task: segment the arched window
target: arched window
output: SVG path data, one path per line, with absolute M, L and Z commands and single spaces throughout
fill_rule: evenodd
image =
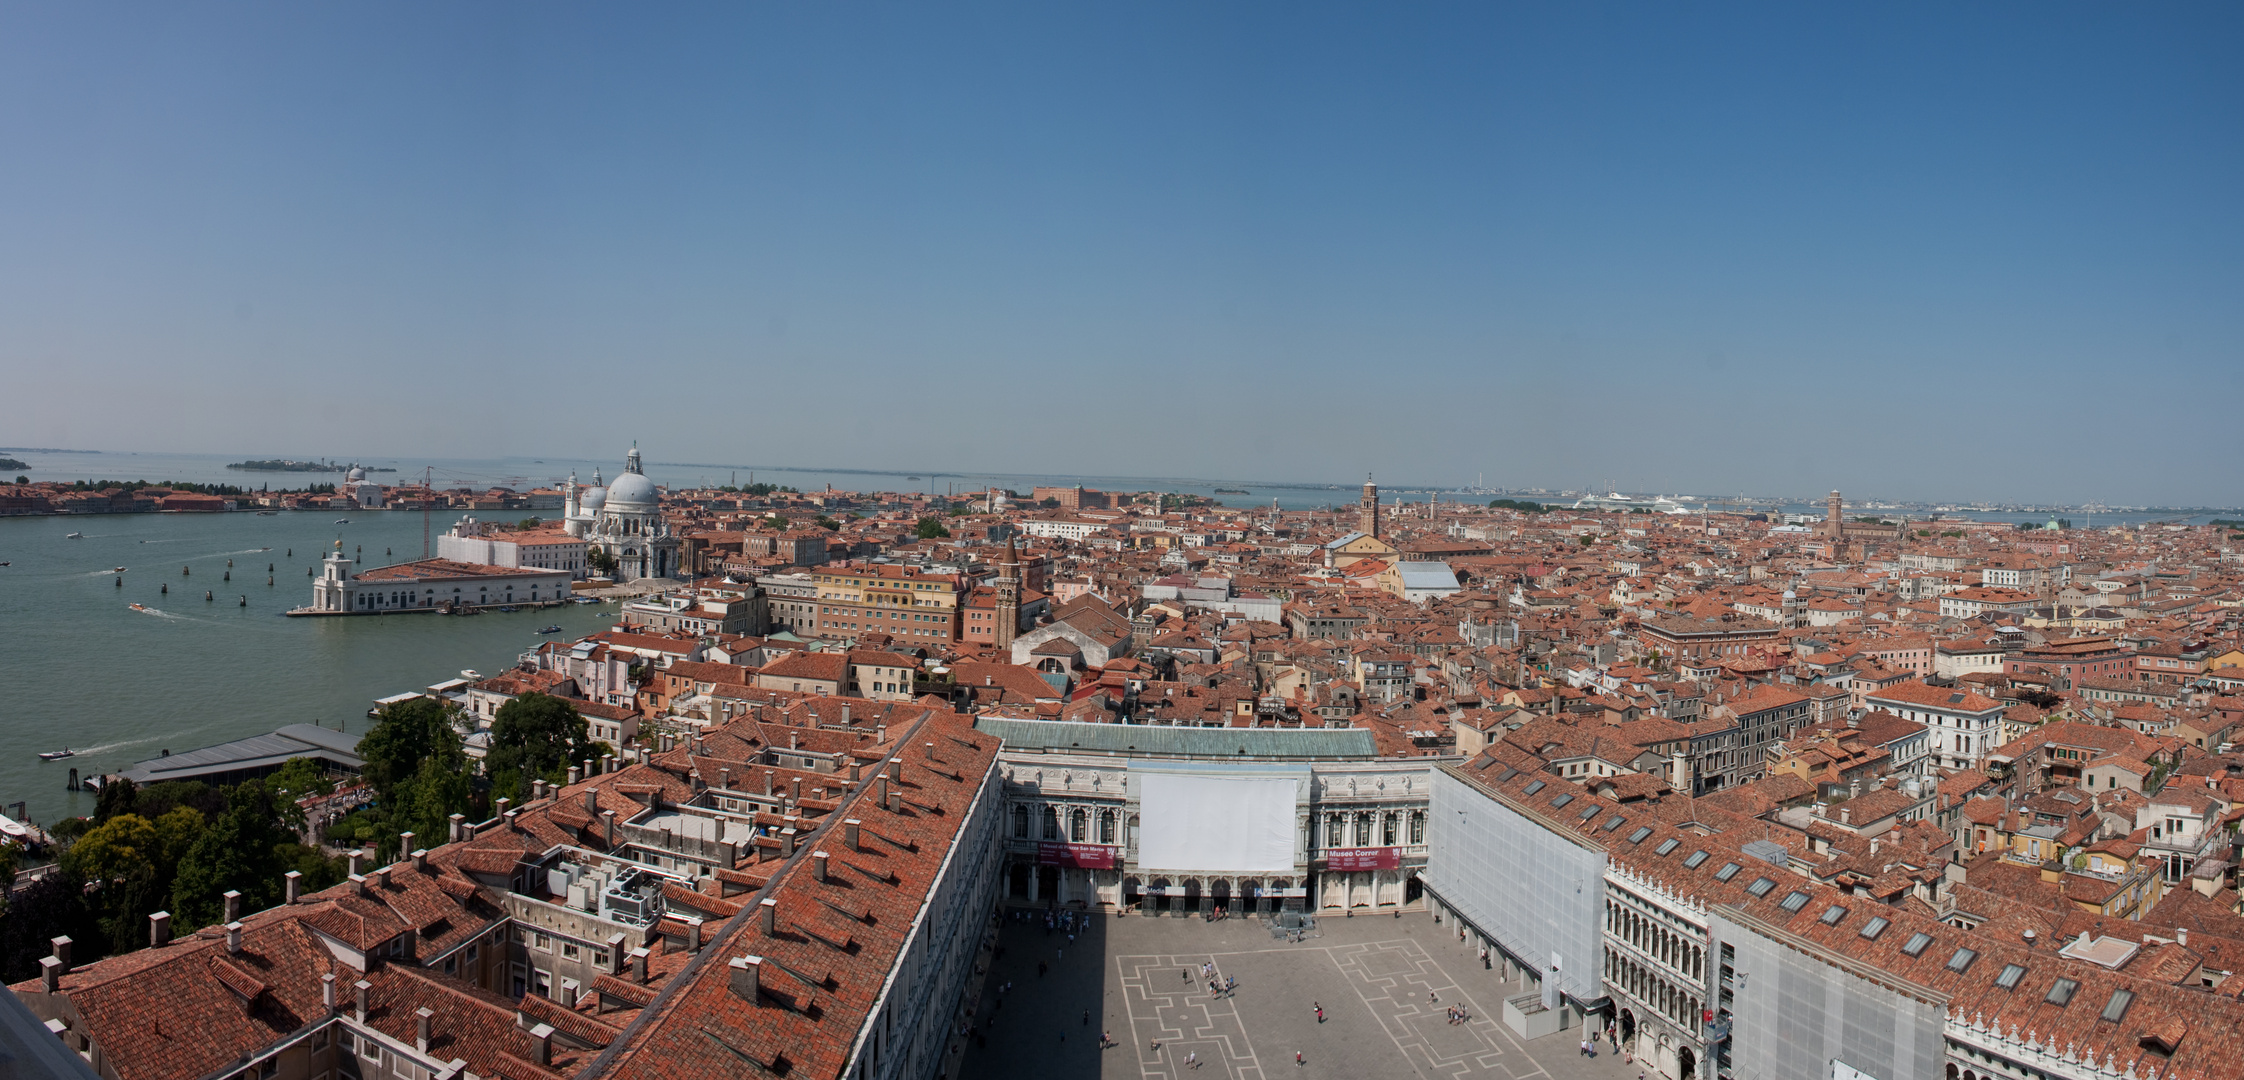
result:
M 1389 812 L 1381 815 L 1381 845 L 1386 846 L 1395 846 L 1397 842 L 1396 831 L 1397 827 L 1396 814 Z
M 1059 838 L 1059 820 L 1056 808 L 1049 806 L 1045 806 L 1042 811 L 1043 820 L 1042 839 L 1055 840 Z
M 1425 843 L 1425 826 L 1426 816 L 1424 811 L 1413 811 L 1410 818 L 1410 844 L 1415 845 L 1421 845 Z
M 1029 839 L 1029 812 L 1027 807 L 1016 805 L 1013 812 L 1013 834 L 1016 839 Z
M 1072 811 L 1069 837 L 1071 841 L 1080 843 L 1088 840 L 1088 812 L 1080 807 Z
M 1115 842 L 1115 811 L 1108 809 L 1101 812 L 1099 818 L 1099 843 L 1111 845 Z

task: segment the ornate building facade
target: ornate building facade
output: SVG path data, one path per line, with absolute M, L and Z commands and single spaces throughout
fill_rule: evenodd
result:
M 678 576 L 681 572 L 680 539 L 673 535 L 660 510 L 660 496 L 655 486 L 643 473 L 640 454 L 635 444 L 627 454 L 624 472 L 603 489 L 596 470 L 593 487 L 578 490 L 573 474 L 564 487 L 566 525 L 571 535 L 584 537 L 592 547 L 615 560 L 617 581 Z

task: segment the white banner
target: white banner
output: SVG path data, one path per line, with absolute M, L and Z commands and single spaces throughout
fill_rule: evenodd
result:
M 1294 824 L 1299 779 L 1233 778 L 1144 772 L 1140 778 L 1141 837 L 1138 864 L 1145 870 L 1194 871 L 1225 873 L 1277 873 L 1294 871 Z

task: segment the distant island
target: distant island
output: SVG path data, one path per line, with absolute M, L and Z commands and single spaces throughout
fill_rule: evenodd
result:
M 298 461 L 286 459 L 262 459 L 229 464 L 224 467 L 232 470 L 255 471 L 301 472 L 325 473 L 330 472 L 343 472 L 354 467 L 362 468 L 367 472 L 396 472 L 394 468 L 365 467 L 319 461 Z
M 1242 489 L 1217 487 L 1212 490 L 1217 494 L 1251 494 L 1250 490 Z
M 12 457 L 0 456 L 0 469 L 29 469 L 28 463 Z

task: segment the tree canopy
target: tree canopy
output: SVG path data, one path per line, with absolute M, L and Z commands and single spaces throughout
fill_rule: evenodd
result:
M 519 798 L 520 789 L 535 777 L 557 782 L 564 780 L 568 765 L 598 756 L 583 718 L 568 700 L 540 693 L 520 694 L 500 707 L 493 718 L 487 768 L 493 779 L 494 793 Z
M 915 529 L 915 535 L 920 539 L 933 539 L 948 538 L 951 534 L 940 519 L 935 517 L 927 517 L 920 520 Z

